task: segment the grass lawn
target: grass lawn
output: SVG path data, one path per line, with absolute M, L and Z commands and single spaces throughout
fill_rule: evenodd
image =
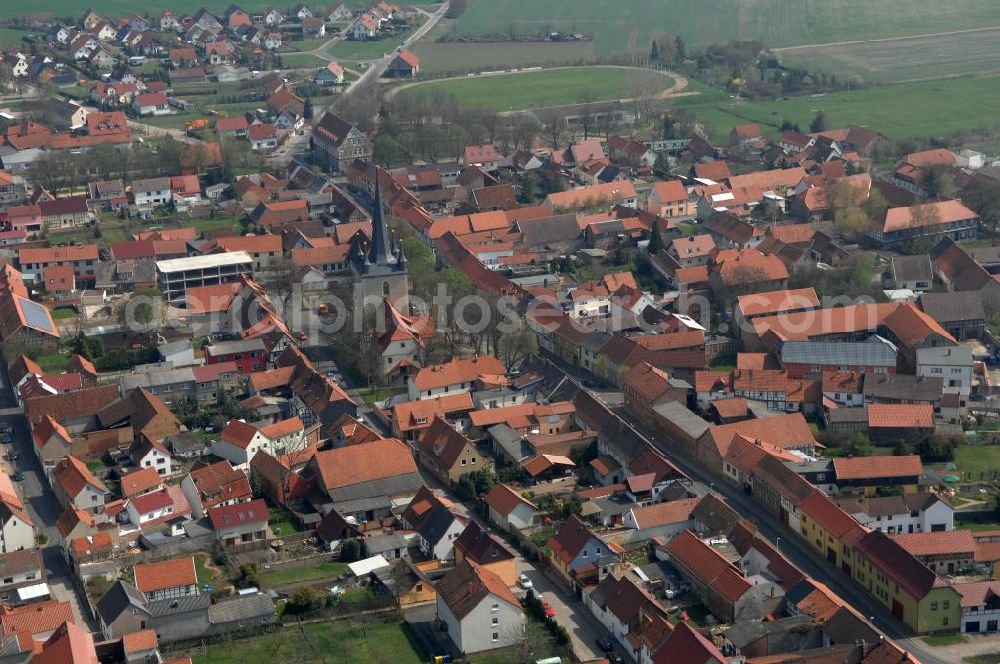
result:
M 270 512 L 269 525 L 276 536 L 302 532 L 302 527 L 279 508 L 273 507 L 269 507 Z
M 281 54 L 281 59 L 282 65 L 286 68 L 318 68 L 323 66 L 328 62 L 321 58 L 307 53 L 292 53 L 288 54 Z
M 170 129 L 184 129 L 188 121 L 200 118 L 198 114 L 190 112 L 184 112 L 167 115 L 157 116 L 148 116 L 136 119 L 138 122 L 156 127 Z
M 965 643 L 967 638 L 960 634 L 948 634 L 944 635 L 926 637 L 923 639 L 926 644 L 933 646 L 947 646 Z
M 609 100 L 630 97 L 633 93 L 632 81 L 638 78 L 658 81 L 665 88 L 672 84 L 672 79 L 656 72 L 629 70 L 605 67 L 574 68 L 546 70 L 504 75 L 466 78 L 429 83 L 410 89 L 426 92 L 430 91 L 454 94 L 463 106 L 478 107 L 501 111 L 568 105 L 580 102 L 586 94 L 592 93 L 597 100 Z M 407 90 L 399 94 L 405 95 L 411 91 Z
M 1000 530 L 1000 522 L 986 521 L 968 521 L 963 519 L 960 512 L 955 512 L 955 525 L 956 529 L 967 529 L 976 532 Z
M 955 449 L 955 464 L 962 473 L 963 479 L 978 480 L 981 473 L 991 473 L 996 470 L 1000 470 L 1000 445 L 961 445 Z
M 223 578 L 223 573 L 210 570 L 206 567 L 206 563 L 209 562 L 209 554 L 202 552 L 194 555 L 196 573 L 199 586 L 207 585 L 212 586 L 219 580 Z
M 329 561 L 299 568 L 275 571 L 264 571 L 260 576 L 265 585 L 269 587 L 275 587 L 335 578 L 347 570 L 347 564 L 335 561 Z
M 56 373 L 60 373 L 65 370 L 69 363 L 71 356 L 69 352 L 56 351 L 58 352 L 40 355 L 34 359 L 46 374 Z
M 715 0 L 708 5 L 700 0 L 672 0 L 667 6 L 660 0 L 630 0 L 626 3 L 610 3 L 605 0 L 507 0 L 503 2 L 473 2 L 457 22 L 457 32 L 469 34 L 505 33 L 512 27 L 522 33 L 538 33 L 544 30 L 584 33 L 593 36 L 599 55 L 628 52 L 649 53 L 651 40 L 664 35 L 679 35 L 690 45 L 705 45 L 736 40 L 758 40 L 771 47 L 927 34 L 997 25 L 995 4 L 978 0 L 957 0 L 952 3 L 939 3 L 934 0 L 884 0 L 876 4 L 859 0 L 761 0 Z
M 736 361 L 737 359 L 735 354 L 723 354 L 725 355 L 720 355 L 713 359 L 709 368 L 715 370 L 729 371 L 736 368 Z
M 367 41 L 342 40 L 333 45 L 327 52 L 332 57 L 345 60 L 370 60 L 380 58 L 396 49 L 399 43 L 403 41 L 409 36 L 409 32 L 400 35 L 379 40 Z
M 54 320 L 72 319 L 78 316 L 78 312 L 71 308 L 62 307 L 64 308 L 52 309 L 50 312 Z
M 190 654 L 196 664 L 241 664 L 252 661 L 289 662 L 296 661 L 355 662 L 393 662 L 397 664 L 418 664 L 424 660 L 421 648 L 410 636 L 405 623 L 368 621 L 361 623 L 343 620 L 303 624 L 306 640 L 297 626 L 289 626 L 282 630 L 248 639 L 239 639 L 211 645 Z
M 328 35 L 320 38 L 284 41 L 283 44 L 288 47 L 297 51 L 311 51 L 318 48 L 330 40 L 334 35 Z
M 30 34 L 41 34 L 41 31 L 35 31 L 31 32 L 9 28 L 0 28 L 0 47 L 4 47 L 11 48 L 20 47 L 22 38 Z M 0 8 L 0 12 L 4 11 Z
M 1000 664 L 1000 653 L 991 653 L 987 654 L 984 654 L 966 657 L 962 660 L 965 664 Z
M 199 234 L 203 233 L 205 230 L 209 230 L 226 227 L 230 227 L 239 232 L 242 230 L 240 224 L 234 219 L 230 217 L 217 217 L 213 218 L 195 219 L 190 221 L 180 220 L 175 224 L 169 225 L 172 227 L 194 227 Z
M 834 93 L 819 97 L 804 96 L 772 101 L 743 101 L 736 106 L 721 92 L 677 99 L 671 105 L 691 111 L 700 121 L 710 124 L 710 140 L 724 140 L 734 125 L 756 121 L 766 133 L 776 137 L 784 119 L 806 126 L 820 109 L 826 112 L 831 126 L 862 125 L 875 128 L 892 139 L 941 135 L 960 129 L 970 130 L 993 123 L 995 109 L 1000 103 L 1000 78 L 971 76 L 926 82 L 901 83 L 861 90 Z
M 403 393 L 404 389 L 382 388 L 370 388 L 359 390 L 359 391 L 365 403 L 369 406 L 395 395 Z

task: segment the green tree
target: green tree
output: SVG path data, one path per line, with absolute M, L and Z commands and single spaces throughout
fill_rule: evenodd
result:
M 838 232 L 846 239 L 851 242 L 857 242 L 864 234 L 868 227 L 869 222 L 869 218 L 863 209 L 856 206 L 849 206 L 849 207 L 838 209 L 835 214 L 834 221 Z
M 864 433 L 858 432 L 847 442 L 843 449 L 845 453 L 854 456 L 872 456 L 875 450 L 869 438 Z
M 306 97 L 304 101 L 303 116 L 306 120 L 310 120 L 314 117 L 314 112 L 313 103 L 310 97 Z
M 651 60 L 656 61 L 659 59 L 659 52 L 657 42 L 656 40 L 653 40 L 651 45 L 650 58 Z
M 937 164 L 930 167 L 927 171 L 924 184 L 930 198 L 940 198 L 951 199 L 958 195 L 958 189 L 955 183 L 954 178 L 945 166 Z
M 649 243 L 647 249 L 650 255 L 654 256 L 664 249 L 664 243 L 659 223 L 659 218 L 655 218 L 654 221 Z
M 315 609 L 318 606 L 319 598 L 317 591 L 312 587 L 308 586 L 302 586 L 294 590 L 287 601 L 285 611 L 292 614 L 305 613 Z
M 358 539 L 352 538 L 344 541 L 341 545 L 341 553 L 340 558 L 342 562 L 350 563 L 361 559 L 363 553 L 361 543 Z
M 814 115 L 810 124 L 810 132 L 815 133 L 826 131 L 828 128 L 829 122 L 828 117 L 825 111 L 820 110 Z

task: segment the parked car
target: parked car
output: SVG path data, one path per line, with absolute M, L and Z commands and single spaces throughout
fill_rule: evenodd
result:
M 518 584 L 524 589 L 529 589 L 533 588 L 533 583 L 530 579 L 526 574 L 523 573 L 518 576 Z
M 10 461 L 15 461 L 19 458 L 19 454 L 18 452 L 14 452 L 12 451 L 7 454 L 5 458 Z
M 545 610 L 545 616 L 549 618 L 553 618 L 554 617 L 556 612 L 555 611 L 552 607 L 547 607 Z
M 611 652 L 613 648 L 611 641 L 605 637 L 600 637 L 596 640 L 596 644 L 601 651 L 605 653 Z
M 20 482 L 24 480 L 25 478 L 24 472 L 22 470 L 18 469 L 13 476 L 14 481 Z
M 0 429 L 0 442 L 7 444 L 13 442 L 13 429 L 7 425 Z

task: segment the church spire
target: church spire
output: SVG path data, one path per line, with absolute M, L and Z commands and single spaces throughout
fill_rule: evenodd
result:
M 375 167 L 375 178 L 374 207 L 372 213 L 372 239 L 368 262 L 375 265 L 389 265 L 396 262 L 396 258 L 392 250 L 392 245 L 390 241 L 388 228 L 384 218 L 385 208 L 382 193 L 378 168 Z

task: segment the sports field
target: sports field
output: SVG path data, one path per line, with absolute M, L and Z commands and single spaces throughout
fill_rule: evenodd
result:
M 807 69 L 828 71 L 840 75 L 855 75 L 866 81 L 894 82 L 932 79 L 953 76 L 1000 72 L 1000 28 L 987 28 L 981 30 L 898 39 L 888 39 L 819 46 L 792 47 L 779 50 L 778 54 L 783 64 Z
M 709 0 L 506 0 L 499 2 L 471 1 L 469 8 L 458 21 L 458 31 L 468 33 L 504 32 L 512 23 L 523 31 L 539 32 L 544 29 L 567 32 L 583 32 L 594 35 L 598 53 L 602 55 L 627 51 L 648 52 L 650 41 L 663 34 L 680 35 L 691 45 L 704 45 L 735 40 L 758 40 L 772 47 L 916 35 L 1000 25 L 1000 17 L 995 0 L 878 0 Z
M 520 110 L 573 104 L 581 102 L 589 92 L 596 101 L 630 98 L 637 87 L 654 82 L 661 91 L 674 83 L 668 76 L 647 70 L 632 70 L 609 67 L 585 67 L 547 70 L 503 75 L 462 78 L 438 81 L 416 86 L 400 93 L 404 95 L 416 90 L 453 94 L 463 106 L 476 107 L 500 111 Z
M 971 130 L 996 123 L 996 108 L 1000 107 L 1000 77 L 963 77 L 924 82 L 899 83 L 861 90 L 836 93 L 818 97 L 793 97 L 786 100 L 766 101 L 742 101 L 734 106 L 732 99 L 720 100 L 721 94 L 707 94 L 673 100 L 673 106 L 687 109 L 700 120 L 710 123 L 712 140 L 725 140 L 733 125 L 756 121 L 764 131 L 777 136 L 782 120 L 787 119 L 806 128 L 816 111 L 826 111 L 831 126 L 839 127 L 849 124 L 867 125 L 894 139 L 940 135 L 960 129 Z M 699 89 L 693 85 L 689 85 L 689 89 Z

